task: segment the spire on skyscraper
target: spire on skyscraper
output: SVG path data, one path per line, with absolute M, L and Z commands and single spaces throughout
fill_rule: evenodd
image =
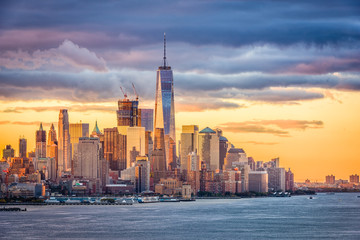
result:
M 41 122 L 40 125 L 40 126 L 39 130 L 42 131 L 43 131 L 43 127 Z
M 164 68 L 166 68 L 166 34 L 164 31 L 164 55 L 163 59 L 164 63 Z

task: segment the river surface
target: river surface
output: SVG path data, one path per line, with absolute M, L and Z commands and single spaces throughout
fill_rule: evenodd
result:
M 310 239 L 360 239 L 360 198 L 357 197 L 360 193 L 337 193 L 333 195 L 319 194 L 310 199 L 306 196 L 295 196 L 288 198 L 221 199 L 204 199 L 193 202 L 136 204 L 128 206 L 124 205 L 86 206 L 20 206 L 28 208 L 26 212 L 0 212 L 0 238 L 5 239 L 208 239 L 212 240 L 219 239 Z

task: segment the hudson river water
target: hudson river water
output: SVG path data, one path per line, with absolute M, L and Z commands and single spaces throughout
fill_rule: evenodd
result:
M 0 238 L 11 239 L 164 239 L 264 239 L 272 238 L 277 239 L 285 239 L 294 238 L 298 239 L 321 238 L 344 239 L 360 239 L 360 198 L 357 197 L 360 193 L 336 193 L 335 195 L 319 194 L 309 200 L 309 196 L 295 196 L 288 198 L 225 199 L 201 200 L 194 202 L 137 204 L 130 206 L 26 206 L 27 212 L 0 212 Z

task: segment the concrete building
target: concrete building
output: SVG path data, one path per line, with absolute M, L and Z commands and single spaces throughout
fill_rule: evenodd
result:
M 228 139 L 223 136 L 220 136 L 219 139 L 219 163 L 220 169 L 223 169 L 224 165 L 228 150 L 229 146 L 228 141 Z
M 71 151 L 70 140 L 69 125 L 69 121 L 68 110 L 66 109 L 61 109 L 59 115 L 58 132 L 59 136 L 58 141 L 58 173 L 59 171 L 58 177 L 59 175 L 60 177 L 63 172 L 70 172 L 71 170 Z
M 241 182 L 241 186 L 240 191 L 243 192 L 248 192 L 249 190 L 249 174 L 251 170 L 250 166 L 247 163 L 243 162 L 233 162 L 233 166 L 232 164 L 233 169 L 235 169 L 241 172 L 240 180 Z
M 125 135 L 128 127 L 140 127 L 141 125 L 141 112 L 138 108 L 138 103 L 139 105 L 138 99 L 132 101 L 127 98 L 127 94 L 125 92 L 124 95 L 124 99 L 118 100 L 117 121 L 118 130 L 120 134 Z
M 196 153 L 198 152 L 198 137 L 199 129 L 197 125 L 183 125 L 182 128 L 181 138 L 180 157 L 180 169 L 183 170 L 188 170 L 188 163 L 187 165 L 188 159 L 188 155 L 193 152 Z
M 200 167 L 199 160 L 199 156 L 195 153 L 197 152 L 190 152 L 189 154 L 188 152 L 187 159 L 187 165 L 186 170 L 189 171 L 199 171 Z
M 272 168 L 267 168 L 268 178 L 268 186 L 269 190 L 278 191 L 285 191 L 285 169 L 283 168 L 274 167 Z
M 110 169 L 120 171 L 126 168 L 127 167 L 126 150 L 126 135 L 119 134 L 118 129 L 117 127 L 113 128 L 105 128 L 104 131 L 104 155 L 105 159 L 109 162 L 109 165 Z
M 199 158 L 200 162 L 204 162 L 207 166 L 207 169 L 215 171 L 215 170 L 220 169 L 219 162 L 219 137 L 215 131 L 207 127 L 206 128 L 200 131 L 199 134 L 199 141 L 198 139 L 199 148 L 198 146 L 199 152 Z
M 27 140 L 24 138 L 20 138 L 19 141 L 19 157 L 24 158 L 28 157 L 27 156 Z
M 249 174 L 249 191 L 260 192 L 268 192 L 268 175 L 266 171 L 251 171 Z
M 151 159 L 151 172 L 161 171 L 165 171 L 167 170 L 166 159 L 165 147 L 164 130 L 163 128 L 155 128 L 154 137 L 154 148 Z
M 140 193 L 144 191 L 149 191 L 150 189 L 150 162 L 148 161 L 148 157 L 144 156 L 139 156 L 136 158 L 135 171 L 135 192 Z
M 234 161 L 235 162 L 240 162 L 248 164 L 248 159 L 244 150 L 240 148 L 235 148 L 233 147 L 228 150 L 224 163 L 224 168 L 222 169 L 228 169 L 226 170 L 232 169 Z
M 146 144 L 145 135 L 145 128 L 143 127 L 129 127 L 128 126 L 126 135 L 127 137 L 127 142 L 126 146 L 127 152 L 127 157 L 126 168 L 128 168 L 134 165 L 136 161 L 136 157 L 139 156 L 145 156 L 145 149 L 146 151 L 145 142 Z

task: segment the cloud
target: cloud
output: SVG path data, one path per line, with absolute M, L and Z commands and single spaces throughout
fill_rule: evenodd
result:
M 247 143 L 257 145 L 275 145 L 280 143 L 276 142 L 266 142 L 252 141 L 248 141 L 244 142 L 241 143 Z
M 50 111 L 58 111 L 61 109 L 67 109 L 72 112 L 81 112 L 96 111 L 114 113 L 116 110 L 116 105 L 112 106 L 96 105 L 83 105 L 71 104 L 71 106 L 56 106 L 36 107 L 20 107 L 8 108 L 2 111 L 2 112 L 7 113 L 21 113 L 25 111 L 45 112 Z
M 189 98 L 186 102 L 182 101 L 178 102 L 176 102 L 176 107 L 175 105 L 176 112 L 199 112 L 209 110 L 230 109 L 235 109 L 245 107 L 245 106 L 240 104 L 229 102 L 223 102 L 217 101 L 210 99 L 208 101 L 204 101 L 204 99 L 200 100 L 194 100 L 192 102 Z
M 69 40 L 64 40 L 59 46 L 58 48 L 53 48 L 46 50 L 37 50 L 32 53 L 20 50 L 14 51 L 6 51 L 0 55 L 0 67 L 8 69 L 37 70 L 36 69 L 66 70 L 74 69 L 83 71 L 85 69 L 99 72 L 103 71 L 107 71 L 105 60 L 99 57 L 94 53 L 85 48 L 80 47 Z
M 56 125 L 57 123 L 44 122 L 36 121 L 29 122 L 21 121 L 0 121 L 0 125 L 9 125 L 7 124 L 16 125 L 23 125 L 27 126 L 28 125 L 35 125 L 40 126 L 40 124 L 41 122 L 43 126 L 51 126 L 51 124 L 52 124 Z
M 289 129 L 301 130 L 305 130 L 309 128 L 323 128 L 323 122 L 321 121 L 291 120 L 251 120 L 253 121 L 237 122 L 232 122 L 224 123 L 217 127 L 225 131 L 239 133 L 237 132 L 252 133 L 261 133 L 272 134 L 276 136 L 283 137 L 290 137 Z M 267 127 L 270 125 L 271 127 Z

